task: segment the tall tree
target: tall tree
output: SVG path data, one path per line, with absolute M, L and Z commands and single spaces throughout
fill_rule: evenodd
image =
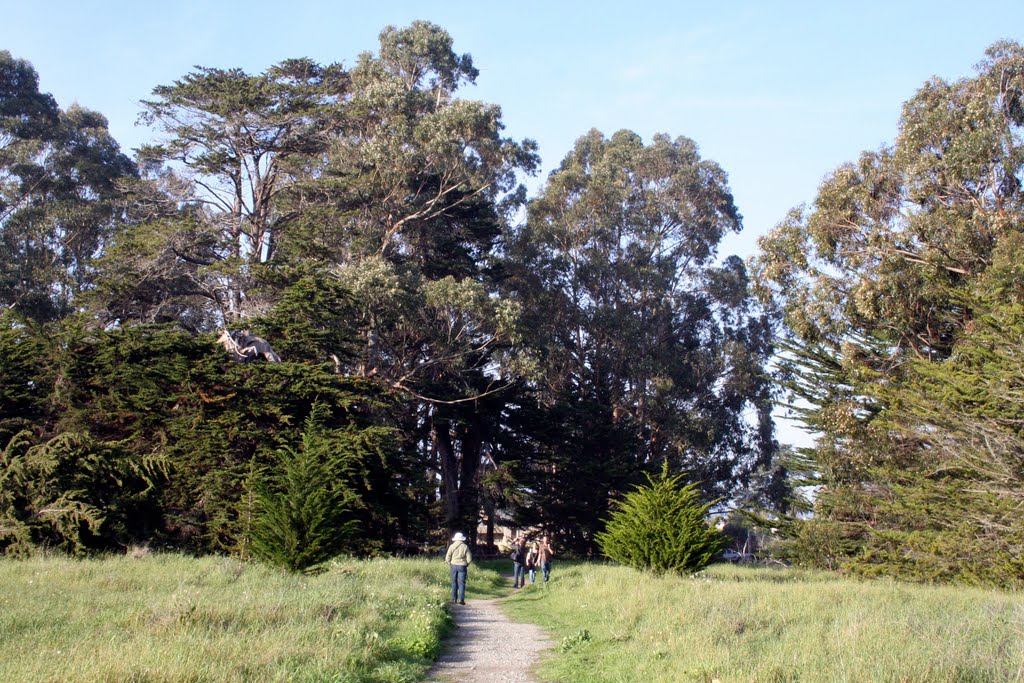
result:
M 572 501 L 581 487 L 623 491 L 644 469 L 665 461 L 703 482 L 709 494 L 729 495 L 747 482 L 754 468 L 768 466 L 775 447 L 770 414 L 770 390 L 762 372 L 771 352 L 771 329 L 748 295 L 745 268 L 737 257 L 715 265 L 718 243 L 727 232 L 740 230 L 740 219 L 721 167 L 700 157 L 693 140 L 657 135 L 648 146 L 634 133 L 623 130 L 608 138 L 595 130 L 580 139 L 530 206 L 528 225 L 519 235 L 515 253 L 524 264 L 521 286 L 531 315 L 528 327 L 536 331 L 547 397 L 592 414 L 583 423 L 605 426 L 583 428 L 575 461 L 540 469 L 561 469 L 565 478 L 588 469 L 627 474 L 613 483 L 577 476 L 574 489 L 554 493 Z M 744 416 L 750 408 L 758 418 L 751 424 Z
M 40 320 L 54 319 L 72 311 L 74 297 L 91 288 L 95 273 L 93 262 L 109 238 L 120 215 L 118 180 L 136 176 L 135 165 L 123 155 L 108 131 L 105 117 L 75 105 L 62 113 L 50 95 L 38 92 L 38 75 L 27 61 L 12 58 L 8 52 L 0 52 L 0 303 Z
M 514 340 L 517 315 L 515 303 L 496 297 L 494 253 L 507 220 L 525 193 L 516 186 L 518 174 L 533 171 L 537 162 L 534 143 L 503 138 L 500 107 L 456 97 L 458 89 L 475 81 L 477 73 L 470 56 L 456 54 L 448 32 L 426 21 L 402 28 L 388 27 L 381 34 L 378 54 L 364 53 L 353 68 L 343 124 L 331 144 L 325 165 L 309 182 L 292 188 L 293 205 L 305 207 L 305 219 L 290 232 L 282 251 L 295 258 L 313 258 L 331 268 L 350 286 L 357 304 L 364 348 L 349 369 L 356 373 L 380 379 L 409 398 L 409 415 L 396 419 L 419 427 L 409 434 L 444 496 L 443 523 L 473 530 L 478 511 L 476 496 L 486 433 L 496 417 L 471 402 L 502 385 L 497 354 Z
M 990 47 L 975 76 L 952 82 L 932 78 L 905 104 L 895 145 L 863 154 L 857 163 L 842 166 L 824 182 L 812 207 L 797 210 L 762 241 L 754 272 L 762 294 L 781 308 L 795 352 L 789 365 L 809 405 L 804 413 L 809 425 L 820 433 L 813 455 L 826 488 L 818 494 L 814 536 L 835 538 L 837 543 L 816 546 L 811 555 L 824 564 L 853 566 L 878 563 L 899 572 L 900 563 L 918 551 L 893 540 L 892 530 L 916 531 L 944 516 L 938 530 L 964 541 L 982 529 L 963 522 L 972 518 L 969 498 L 937 495 L 929 477 L 957 476 L 942 465 L 941 449 L 923 435 L 939 425 L 922 413 L 893 422 L 888 416 L 895 401 L 904 406 L 921 364 L 946 364 L 971 329 L 988 292 L 1018 299 L 1021 291 L 1012 264 L 1020 256 L 1024 161 L 1024 46 L 1004 41 Z M 946 507 L 944 514 L 922 514 L 922 506 Z M 903 510 L 888 503 L 904 500 Z
M 119 247 L 111 255 L 112 274 L 107 283 L 107 306 L 110 317 L 160 321 L 162 307 L 178 317 L 189 315 L 200 328 L 267 312 L 274 298 L 259 291 L 259 266 L 274 258 L 280 234 L 295 214 L 280 209 L 279 196 L 325 148 L 346 91 L 347 76 L 339 64 L 323 66 L 305 58 L 282 61 L 261 74 L 250 75 L 239 69 L 199 68 L 171 85 L 154 88 L 154 100 L 143 101 L 142 121 L 155 127 L 165 138 L 160 144 L 144 146 L 138 153 L 149 171 L 147 181 L 135 187 L 134 222 L 122 233 Z

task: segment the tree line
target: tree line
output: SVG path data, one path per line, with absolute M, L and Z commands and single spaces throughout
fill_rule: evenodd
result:
M 61 112 L 27 61 L 0 52 L 0 458 L 0 544 L 8 554 L 48 545 L 83 552 L 143 541 L 198 552 L 251 552 L 282 541 L 286 529 L 342 528 L 322 552 L 389 552 L 425 543 L 447 528 L 469 532 L 508 520 L 555 534 L 567 550 L 593 551 L 613 503 L 660 470 L 697 484 L 703 499 L 742 508 L 784 530 L 794 560 L 868 572 L 1000 583 L 1020 574 L 1019 452 L 1015 432 L 1013 359 L 1020 221 L 1022 48 L 1013 42 L 994 45 L 975 79 L 930 82 L 906 104 L 897 142 L 833 173 L 812 205 L 796 210 L 765 238 L 751 264 L 717 253 L 722 237 L 743 227 L 724 172 L 688 138 L 590 130 L 530 197 L 523 182 L 541 166 L 535 142 L 505 137 L 500 106 L 461 97 L 479 71 L 440 26 L 417 22 L 382 30 L 378 46 L 348 66 L 292 58 L 253 75 L 238 69 L 197 68 L 140 104 L 154 138 L 128 159 L 108 133 L 105 117 L 76 106 Z M 779 453 L 770 412 L 781 395 L 791 396 L 819 441 L 803 453 Z M 251 331 L 271 342 L 282 363 L 235 363 L 214 341 L 222 329 Z M 959 562 L 965 546 L 979 559 Z
M 537 526 L 557 535 L 566 549 L 590 551 L 612 500 L 666 462 L 702 482 L 708 497 L 767 496 L 775 448 L 766 364 L 771 354 L 771 325 L 749 294 L 745 267 L 736 257 L 717 264 L 717 243 L 742 225 L 723 171 L 684 137 L 659 136 L 647 143 L 631 132 L 585 134 L 533 199 L 522 183 L 540 167 L 535 142 L 505 137 L 499 106 L 458 96 L 479 74 L 470 56 L 455 53 L 450 35 L 432 23 L 384 29 L 377 51 L 362 53 L 351 67 L 293 58 L 252 76 L 238 69 L 198 68 L 143 101 L 141 118 L 157 136 L 128 159 L 110 137 L 103 116 L 77 108 L 61 112 L 26 61 L 3 54 L 2 271 L 4 386 L 0 414 L 5 469 L 2 542 L 11 553 L 46 544 L 82 551 L 144 540 L 197 551 L 248 551 L 284 490 L 311 502 L 329 478 L 349 547 L 363 553 L 421 544 L 442 528 L 476 535 L 477 521 Z M 224 328 L 249 330 L 269 341 L 284 362 L 236 364 L 213 341 Z

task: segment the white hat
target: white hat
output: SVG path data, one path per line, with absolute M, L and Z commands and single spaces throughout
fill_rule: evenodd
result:
M 465 541 L 466 537 L 460 532 L 456 532 L 452 538 L 452 541 Z

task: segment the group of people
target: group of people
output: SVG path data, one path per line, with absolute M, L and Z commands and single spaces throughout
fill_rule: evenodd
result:
M 548 536 L 544 536 L 539 540 L 528 545 L 525 537 L 521 533 L 515 540 L 512 553 L 514 587 L 518 589 L 525 586 L 525 579 L 528 574 L 531 584 L 535 583 L 536 573 L 540 569 L 544 583 L 549 580 L 552 560 L 554 555 Z M 465 590 L 468 567 L 472 562 L 472 554 L 465 537 L 460 531 L 452 536 L 452 542 L 445 553 L 445 561 L 450 567 L 452 591 L 452 601 L 465 606 Z
M 515 541 L 511 555 L 513 563 L 513 579 L 514 587 L 518 589 L 524 587 L 527 574 L 532 585 L 535 581 L 536 571 L 541 570 L 543 581 L 547 582 L 550 576 L 551 564 L 554 554 L 547 535 L 528 545 L 524 536 L 519 535 Z

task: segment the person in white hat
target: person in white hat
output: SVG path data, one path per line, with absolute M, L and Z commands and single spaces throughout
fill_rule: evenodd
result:
M 471 553 L 465 537 L 461 532 L 457 532 L 453 535 L 451 544 L 447 549 L 445 560 L 450 567 L 452 586 L 452 601 L 465 606 L 465 589 L 468 567 L 472 560 Z

